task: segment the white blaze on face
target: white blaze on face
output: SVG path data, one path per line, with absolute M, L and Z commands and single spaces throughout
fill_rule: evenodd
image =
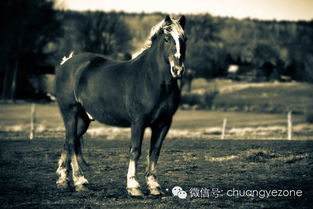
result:
M 174 61 L 180 60 L 182 55 L 181 52 L 181 48 L 180 41 L 179 39 L 183 36 L 184 32 L 180 25 L 178 23 L 174 21 L 172 25 L 171 24 L 171 29 L 169 33 L 171 35 L 175 42 L 176 50 L 175 54 L 169 57 L 169 60 L 171 68 L 170 72 L 174 78 L 180 76 L 181 76 L 182 73 L 184 69 L 184 65 L 183 63 L 179 64 Z
M 174 55 L 175 58 L 180 59 L 181 56 L 180 51 L 179 35 L 178 31 L 175 29 L 170 32 L 172 33 L 170 33 L 173 38 L 175 42 L 176 49 L 176 53 Z M 176 77 L 176 73 L 173 72 L 173 67 L 175 67 L 175 65 L 173 59 L 170 59 L 171 73 L 174 78 Z
M 176 49 L 176 54 L 175 52 L 174 56 L 179 59 L 181 57 L 180 50 L 179 34 L 177 30 L 172 30 L 171 33 L 172 36 L 175 41 Z

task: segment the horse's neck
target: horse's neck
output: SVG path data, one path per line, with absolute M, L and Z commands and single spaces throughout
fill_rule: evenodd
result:
M 154 43 L 146 52 L 144 56 L 144 59 L 146 59 L 147 67 L 142 70 L 145 70 L 149 77 L 153 78 L 153 82 L 154 81 L 160 84 L 169 83 L 171 82 L 172 78 L 170 74 L 170 67 L 169 63 L 166 62 L 166 58 L 165 58 L 163 49 L 162 48 L 159 43 Z

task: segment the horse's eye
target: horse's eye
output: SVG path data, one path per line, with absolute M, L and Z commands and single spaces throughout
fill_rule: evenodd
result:
M 169 42 L 169 37 L 165 37 L 164 40 L 165 38 L 165 42 Z

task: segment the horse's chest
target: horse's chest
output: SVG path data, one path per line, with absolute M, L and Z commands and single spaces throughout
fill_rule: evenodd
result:
M 171 94 L 159 101 L 152 114 L 151 122 L 153 123 L 154 121 L 159 120 L 167 120 L 172 118 L 176 111 L 179 103 L 179 95 L 173 94 Z

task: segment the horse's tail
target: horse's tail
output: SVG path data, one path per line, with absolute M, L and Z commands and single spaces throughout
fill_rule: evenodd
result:
M 84 164 L 84 165 L 89 166 L 89 165 L 86 161 L 83 156 L 82 149 L 84 143 L 83 136 L 81 136 L 77 141 L 75 149 L 76 149 L 77 156 L 79 161 Z

